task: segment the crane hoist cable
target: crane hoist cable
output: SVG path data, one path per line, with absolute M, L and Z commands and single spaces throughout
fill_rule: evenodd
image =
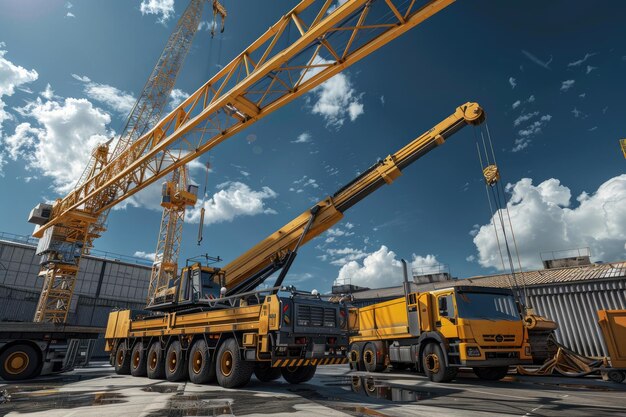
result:
M 505 262 L 505 252 L 510 272 L 509 287 L 518 289 L 514 292 L 519 302 L 519 285 L 515 269 L 513 257 L 513 251 L 517 258 L 522 287 L 524 297 L 523 306 L 528 302 L 527 292 L 517 245 L 508 207 L 506 202 L 505 191 L 500 182 L 501 177 L 497 162 L 489 129 L 486 125 L 480 133 L 480 141 L 475 133 L 475 135 L 478 158 L 481 167 L 485 182 L 485 186 L 490 213 L 491 222 L 493 226 L 503 271 L 507 269 Z M 512 250 L 507 234 L 505 216 L 508 220 L 509 230 L 511 236 L 513 240 L 514 250 Z M 499 235 L 498 223 L 502 233 L 502 242 Z

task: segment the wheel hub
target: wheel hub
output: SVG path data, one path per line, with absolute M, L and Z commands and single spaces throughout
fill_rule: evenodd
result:
M 203 360 L 203 359 L 202 355 L 200 351 L 196 351 L 193 355 L 192 360 L 192 369 L 195 374 L 199 374 L 202 368 Z
M 4 367 L 7 372 L 13 375 L 17 375 L 21 373 L 28 367 L 30 360 L 27 354 L 21 351 L 17 351 L 10 354 L 5 361 Z
M 426 356 L 426 369 L 432 373 L 436 373 L 439 371 L 440 367 L 440 362 L 438 356 L 434 354 L 430 354 Z
M 233 361 L 232 353 L 229 351 L 225 351 L 222 356 L 221 360 L 220 361 L 220 365 L 221 371 L 224 376 L 228 376 L 232 373 Z

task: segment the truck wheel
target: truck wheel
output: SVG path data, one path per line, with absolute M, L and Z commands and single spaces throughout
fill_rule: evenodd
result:
M 129 350 L 127 346 L 127 341 L 121 341 L 118 346 L 115 355 L 115 363 L 114 361 L 115 372 L 120 375 L 130 375 L 130 367 L 131 357 Z
M 273 368 L 269 362 L 260 362 L 255 365 L 254 370 L 254 374 L 259 381 L 264 382 L 268 382 L 276 380 L 281 377 L 281 368 Z
M 32 346 L 25 344 L 19 344 L 8 347 L 0 356 L 0 362 L 2 365 L 0 369 L 0 377 L 5 380 L 10 381 L 31 379 L 39 375 L 41 368 L 38 352 Z
M 622 371 L 616 370 L 612 370 L 607 372 L 607 376 L 610 381 L 617 383 L 622 383 L 626 378 L 626 373 Z
M 165 366 L 163 358 L 163 350 L 162 350 L 159 342 L 153 342 L 148 350 L 147 365 L 147 374 L 148 378 L 153 379 L 165 379 Z
M 362 342 L 355 342 L 350 345 L 349 350 L 348 358 L 349 358 L 350 369 L 360 371 L 365 370 L 362 358 L 363 344 Z
M 189 352 L 188 365 L 188 370 L 189 380 L 193 383 L 200 384 L 216 382 L 216 375 L 215 362 L 212 358 L 205 340 L 204 339 L 200 339 L 194 342 Z
M 432 382 L 449 382 L 455 378 L 458 370 L 457 368 L 446 366 L 445 361 L 445 357 L 441 348 L 438 343 L 428 343 L 425 347 L 422 356 L 422 364 L 426 375 Z
M 134 346 L 131 353 L 130 370 L 132 376 L 138 377 L 142 377 L 146 376 L 147 372 L 147 367 L 146 352 L 142 342 L 137 342 Z
M 364 366 L 366 371 L 371 372 L 380 372 L 384 369 L 384 365 L 382 356 L 382 352 L 377 348 L 376 344 L 370 342 L 365 345 L 363 352 L 363 360 Z
M 288 383 L 293 384 L 297 384 L 301 383 L 306 382 L 312 379 L 316 371 L 316 364 L 315 366 L 311 366 L 289 367 L 281 368 L 281 372 L 283 377 Z
M 239 347 L 236 340 L 231 338 L 226 340 L 219 348 L 216 360 L 217 378 L 218 384 L 225 388 L 235 388 L 244 386 L 249 382 L 253 372 L 254 364 L 243 360 L 240 356 L 239 351 Z
M 168 381 L 177 382 L 186 379 L 187 375 L 187 366 L 181 344 L 179 341 L 172 342 L 167 350 L 166 356 L 165 376 Z
M 501 366 L 499 367 L 474 367 L 473 370 L 474 372 L 480 379 L 490 381 L 495 381 L 500 380 L 506 376 L 508 372 L 508 366 Z

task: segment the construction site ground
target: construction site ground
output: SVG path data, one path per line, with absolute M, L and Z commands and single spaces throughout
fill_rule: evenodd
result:
M 462 372 L 455 382 L 447 384 L 437 384 L 409 371 L 374 374 L 350 371 L 347 366 L 331 366 L 319 368 L 315 378 L 306 384 L 290 385 L 281 380 L 270 383 L 261 383 L 254 379 L 243 389 L 234 390 L 224 389 L 216 385 L 197 385 L 187 382 L 177 383 L 116 375 L 110 365 L 103 363 L 96 363 L 87 368 L 78 369 L 68 374 L 41 377 L 31 382 L 2 384 L 0 388 L 0 416 L 44 416 L 48 417 L 91 416 L 157 417 L 174 416 L 349 416 L 491 416 L 500 415 L 523 416 L 609 416 L 626 415 L 626 384 L 617 384 L 594 378 L 534 377 L 510 375 L 500 382 L 487 382 L 479 380 L 470 372 Z

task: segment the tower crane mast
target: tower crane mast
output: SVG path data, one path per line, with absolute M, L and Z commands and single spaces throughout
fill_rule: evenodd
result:
M 101 215 L 120 202 L 211 149 L 256 121 L 309 91 L 450 5 L 454 0 L 403 1 L 399 0 L 350 0 L 331 10 L 335 0 L 303 0 L 207 82 L 172 111 L 126 147 L 67 195 L 50 206 L 40 205 L 34 210 L 29 221 L 39 224 L 32 236 L 40 238 L 38 253 L 43 255 L 41 272 L 46 278 L 38 312 L 39 320 L 63 322 L 66 318 L 84 246 L 90 247 L 102 231 L 92 232 Z

